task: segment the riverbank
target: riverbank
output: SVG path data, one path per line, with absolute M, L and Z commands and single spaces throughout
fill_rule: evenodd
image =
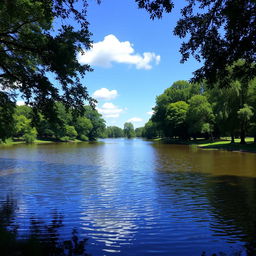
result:
M 214 141 L 202 139 L 198 138 L 200 139 L 189 141 L 183 141 L 171 139 L 156 139 L 153 141 L 161 141 L 165 143 L 172 144 L 178 144 L 195 146 L 202 149 L 217 150 L 225 150 L 232 151 L 249 152 L 256 153 L 256 143 L 254 143 L 254 139 L 250 137 L 246 138 L 246 144 L 240 144 L 240 139 L 235 139 L 235 143 L 231 143 L 231 142 L 230 138 L 222 138 L 218 140 Z
M 37 139 L 32 143 L 30 144 L 43 144 L 60 143 L 71 143 L 84 142 L 84 141 L 76 139 L 74 140 L 65 141 L 55 140 Z M 28 144 L 30 143 L 26 143 L 24 140 L 20 139 L 15 140 L 9 139 L 8 139 L 4 142 L 0 143 L 0 146 L 11 146 L 21 144 Z

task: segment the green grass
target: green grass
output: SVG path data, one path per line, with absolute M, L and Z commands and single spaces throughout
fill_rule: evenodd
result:
M 83 142 L 80 140 L 76 139 L 71 141 L 65 142 L 54 140 L 40 139 L 36 139 L 33 144 L 42 144 L 59 143 L 70 143 Z M 10 146 L 20 144 L 26 144 L 26 142 L 22 139 L 15 138 L 17 139 L 12 140 L 14 139 L 8 139 L 4 142 L 0 142 L 0 146 Z
M 235 143 L 230 143 L 230 138 L 223 138 L 223 139 L 216 141 L 212 142 L 206 141 L 202 141 L 198 143 L 197 144 L 198 147 L 204 149 L 217 149 L 233 151 L 256 152 L 256 145 L 254 142 L 253 138 L 246 138 L 246 144 L 240 144 L 240 139 L 235 139 Z

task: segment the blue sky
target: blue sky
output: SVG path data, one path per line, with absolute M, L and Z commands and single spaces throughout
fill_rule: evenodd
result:
M 181 40 L 172 34 L 173 29 L 179 17 L 181 5 L 176 5 L 174 10 L 171 14 L 167 14 L 160 20 L 150 20 L 149 15 L 145 10 L 138 9 L 134 0 L 103 0 L 100 6 L 91 0 L 88 9 L 88 19 L 90 23 L 90 30 L 93 34 L 94 48 L 83 56 L 79 58 L 82 63 L 89 63 L 94 68 L 94 72 L 87 74 L 83 82 L 88 88 L 90 94 L 95 96 L 98 100 L 98 111 L 102 114 L 108 125 L 114 125 L 122 127 L 125 122 L 129 120 L 137 127 L 143 126 L 146 121 L 150 118 L 150 113 L 154 105 L 156 96 L 160 94 L 176 80 L 186 80 L 192 78 L 192 72 L 200 66 L 193 58 L 184 64 L 180 64 L 181 56 L 179 52 Z M 181 0 L 179 4 L 183 4 Z

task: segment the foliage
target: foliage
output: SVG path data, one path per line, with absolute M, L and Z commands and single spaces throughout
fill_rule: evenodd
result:
M 187 131 L 187 113 L 189 106 L 186 102 L 182 101 L 178 101 L 174 103 L 169 103 L 167 106 L 166 117 L 169 128 L 171 131 L 172 135 L 176 136 L 185 137 L 186 137 Z
M 124 135 L 123 131 L 120 127 L 114 126 L 108 126 L 106 129 L 106 137 L 111 138 L 116 138 L 123 137 Z
M 16 138 L 25 140 L 28 143 L 33 143 L 38 135 L 38 138 L 54 140 L 67 141 L 78 139 L 85 140 L 83 141 L 92 140 L 96 140 L 104 129 L 105 127 L 105 122 L 97 111 L 92 108 L 88 106 L 84 106 L 84 112 L 78 116 L 72 115 L 72 109 L 68 109 L 60 102 L 56 102 L 54 107 L 56 112 L 56 120 L 49 119 L 41 112 L 38 113 L 35 119 L 33 113 L 32 108 L 27 106 L 16 106 L 12 112 L 10 112 L 11 127 L 8 134 L 8 137 Z
M 158 136 L 158 132 L 157 125 L 151 120 L 149 120 L 145 125 L 143 131 L 142 136 L 148 138 L 148 139 L 152 139 Z
M 136 137 L 142 137 L 143 133 L 143 131 L 144 127 L 140 127 L 135 129 L 135 133 Z
M 54 101 L 61 101 L 70 106 L 81 109 L 85 100 L 93 101 L 88 95 L 86 87 L 81 84 L 80 77 L 83 77 L 87 71 L 92 71 L 88 65 L 81 65 L 77 59 L 77 54 L 82 52 L 82 48 L 87 49 L 91 46 L 90 35 L 86 18 L 87 1 L 85 0 L 79 5 L 79 10 L 75 8 L 77 0 L 51 0 L 47 1 L 39 0 L 13 0 L 9 1 L 1 1 L 0 6 L 0 14 L 1 18 L 0 25 L 0 56 L 1 60 L 0 67 L 0 83 L 4 89 L 19 91 L 28 103 L 35 108 L 43 110 L 45 115 L 52 113 L 54 109 Z M 48 77 L 49 72 L 53 74 L 61 87 L 61 91 L 57 86 L 53 84 Z M 62 21 L 73 19 L 73 26 Z M 56 20 L 61 21 L 58 26 L 56 26 Z
M 124 125 L 124 130 L 123 128 L 124 136 L 128 138 L 132 138 L 135 137 L 135 133 L 133 124 L 129 122 L 126 122 Z
M 28 127 L 30 128 L 26 129 L 25 134 L 24 132 L 23 138 L 26 143 L 33 143 L 36 139 L 37 135 L 37 131 L 36 128 Z
M 189 106 L 187 115 L 187 119 L 189 127 L 189 132 L 191 135 L 202 134 L 207 134 L 212 133 L 213 129 L 212 125 L 214 120 L 214 116 L 211 105 L 210 104 L 205 96 L 201 95 L 196 95 L 191 98 L 189 102 Z
M 11 100 L 11 96 L 4 92 L 1 92 L 0 90 L 0 141 L 5 141 L 9 136 L 10 138 L 14 129 L 14 122 L 13 115 L 15 107 L 15 104 L 13 100 Z

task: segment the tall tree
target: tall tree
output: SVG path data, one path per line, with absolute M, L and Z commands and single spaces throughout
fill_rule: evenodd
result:
M 0 17 L 0 83 L 3 89 L 14 90 L 19 91 L 28 103 L 33 106 L 44 110 L 45 114 L 54 109 L 54 101 L 63 101 L 66 105 L 81 108 L 85 100 L 93 101 L 88 95 L 86 87 L 80 81 L 80 77 L 83 77 L 87 71 L 92 71 L 88 65 L 81 65 L 77 59 L 77 53 L 82 53 L 82 49 L 87 49 L 91 46 L 90 35 L 86 18 L 87 1 L 83 0 L 77 5 L 78 0 L 11 0 L 0 2 Z M 48 77 L 49 72 L 53 74 L 61 88 L 60 90 Z M 56 26 L 56 21 L 72 19 L 76 23 L 72 26 L 66 22 L 59 22 L 60 25 Z
M 126 122 L 124 125 L 124 130 L 123 128 L 124 136 L 128 138 L 132 138 L 135 137 L 135 133 L 133 124 L 129 122 Z

